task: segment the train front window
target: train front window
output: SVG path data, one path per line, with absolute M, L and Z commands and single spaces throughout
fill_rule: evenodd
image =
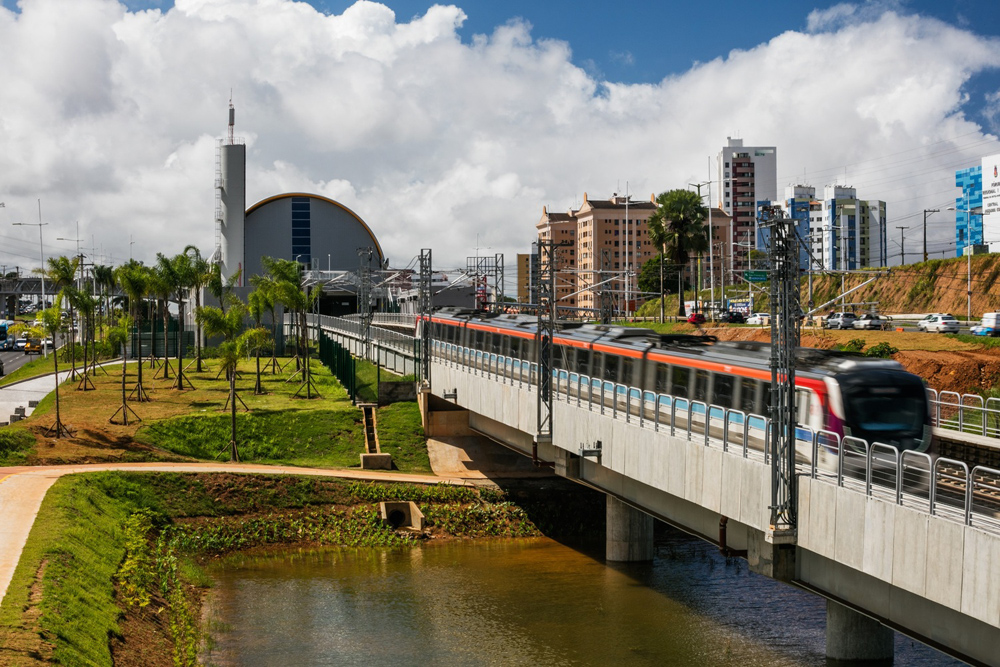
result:
M 846 423 L 853 428 L 869 434 L 878 435 L 895 433 L 904 434 L 921 434 L 927 418 L 927 407 L 925 389 L 919 379 L 896 372 L 893 376 L 865 378 L 863 382 L 855 378 L 850 381 L 841 381 L 841 390 L 844 402 Z

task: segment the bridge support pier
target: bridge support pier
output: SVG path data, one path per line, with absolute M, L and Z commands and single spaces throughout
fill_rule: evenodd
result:
M 654 554 L 653 533 L 654 521 L 653 517 L 623 502 L 608 494 L 606 498 L 606 560 L 620 562 L 635 561 L 648 561 L 653 559 Z
M 826 650 L 828 660 L 836 660 L 838 664 L 857 662 L 871 664 L 892 665 L 894 651 L 894 634 L 893 630 L 860 613 L 831 600 L 827 600 Z

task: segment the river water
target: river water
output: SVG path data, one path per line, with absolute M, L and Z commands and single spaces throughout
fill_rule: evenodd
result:
M 656 560 L 646 564 L 604 564 L 599 551 L 569 547 L 548 539 L 441 542 L 400 550 L 358 549 L 293 550 L 227 559 L 211 572 L 215 581 L 206 612 L 215 645 L 203 658 L 213 665 L 459 665 L 824 665 L 825 603 L 818 597 L 748 572 L 745 560 L 723 558 L 713 547 L 674 530 L 658 535 Z M 897 633 L 896 665 L 961 665 Z

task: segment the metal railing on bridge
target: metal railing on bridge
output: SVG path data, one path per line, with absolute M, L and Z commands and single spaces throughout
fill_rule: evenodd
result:
M 871 496 L 1000 534 L 1000 470 L 979 465 L 970 469 L 966 462 L 907 450 L 828 431 L 796 426 L 797 473 Z M 553 371 L 553 388 L 558 401 L 676 437 L 699 441 L 706 447 L 719 448 L 729 454 L 770 463 L 771 421 L 766 417 L 689 398 L 670 396 L 558 369 Z M 433 357 L 450 366 L 463 368 L 476 375 L 529 390 L 537 384 L 538 364 L 440 341 L 432 341 Z
M 928 395 L 931 403 L 933 425 L 940 428 L 993 438 L 1000 438 L 1000 397 L 984 397 L 977 394 L 962 394 L 952 391 L 938 391 L 928 388 Z

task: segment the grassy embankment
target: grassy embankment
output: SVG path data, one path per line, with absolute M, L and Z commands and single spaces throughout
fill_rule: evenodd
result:
M 467 487 L 382 485 L 311 478 L 222 475 L 108 473 L 69 476 L 57 482 L 46 497 L 0 611 L 0 665 L 72 664 L 119 665 L 196 664 L 197 650 L 203 638 L 198 624 L 201 589 L 210 584 L 200 565 L 225 553 L 273 545 L 336 546 L 399 548 L 417 544 L 418 536 L 393 531 L 377 518 L 377 501 L 389 499 L 412 500 L 419 503 L 434 537 L 523 537 L 553 534 L 578 537 L 603 533 L 600 497 L 583 489 L 571 491 L 571 500 L 553 502 L 518 496 L 518 503 L 502 491 Z
M 159 369 L 143 368 L 144 384 L 152 400 L 128 403 L 143 421 L 124 425 L 110 424 L 108 420 L 121 406 L 121 365 L 93 375 L 94 391 L 77 391 L 78 381 L 65 381 L 60 389 L 62 422 L 70 426 L 74 437 L 56 440 L 44 436 L 44 430 L 53 423 L 54 395 L 44 398 L 31 417 L 6 431 L 29 432 L 33 437 L 33 447 L 20 434 L 9 445 L 0 440 L 0 464 L 112 460 L 116 461 L 216 459 L 223 455 L 230 437 L 230 416 L 226 410 L 228 383 L 219 374 L 217 365 L 209 361 L 203 373 L 185 372 L 195 388 L 181 391 L 172 388 L 173 381 L 155 377 Z M 262 375 L 264 395 L 253 395 L 255 362 L 242 363 L 237 389 L 249 412 L 240 403 L 237 418 L 237 438 L 242 461 L 289 465 L 341 467 L 358 466 L 364 443 L 360 411 L 352 405 L 345 391 L 327 369 L 314 360 L 311 366 L 314 385 L 321 398 L 295 398 L 301 379 L 290 378 L 292 369 Z M 378 409 L 380 443 L 402 471 L 430 471 L 418 409 L 415 403 L 399 403 Z M 137 381 L 136 362 L 127 364 L 126 388 L 129 393 Z M 383 372 L 383 382 L 391 375 Z

